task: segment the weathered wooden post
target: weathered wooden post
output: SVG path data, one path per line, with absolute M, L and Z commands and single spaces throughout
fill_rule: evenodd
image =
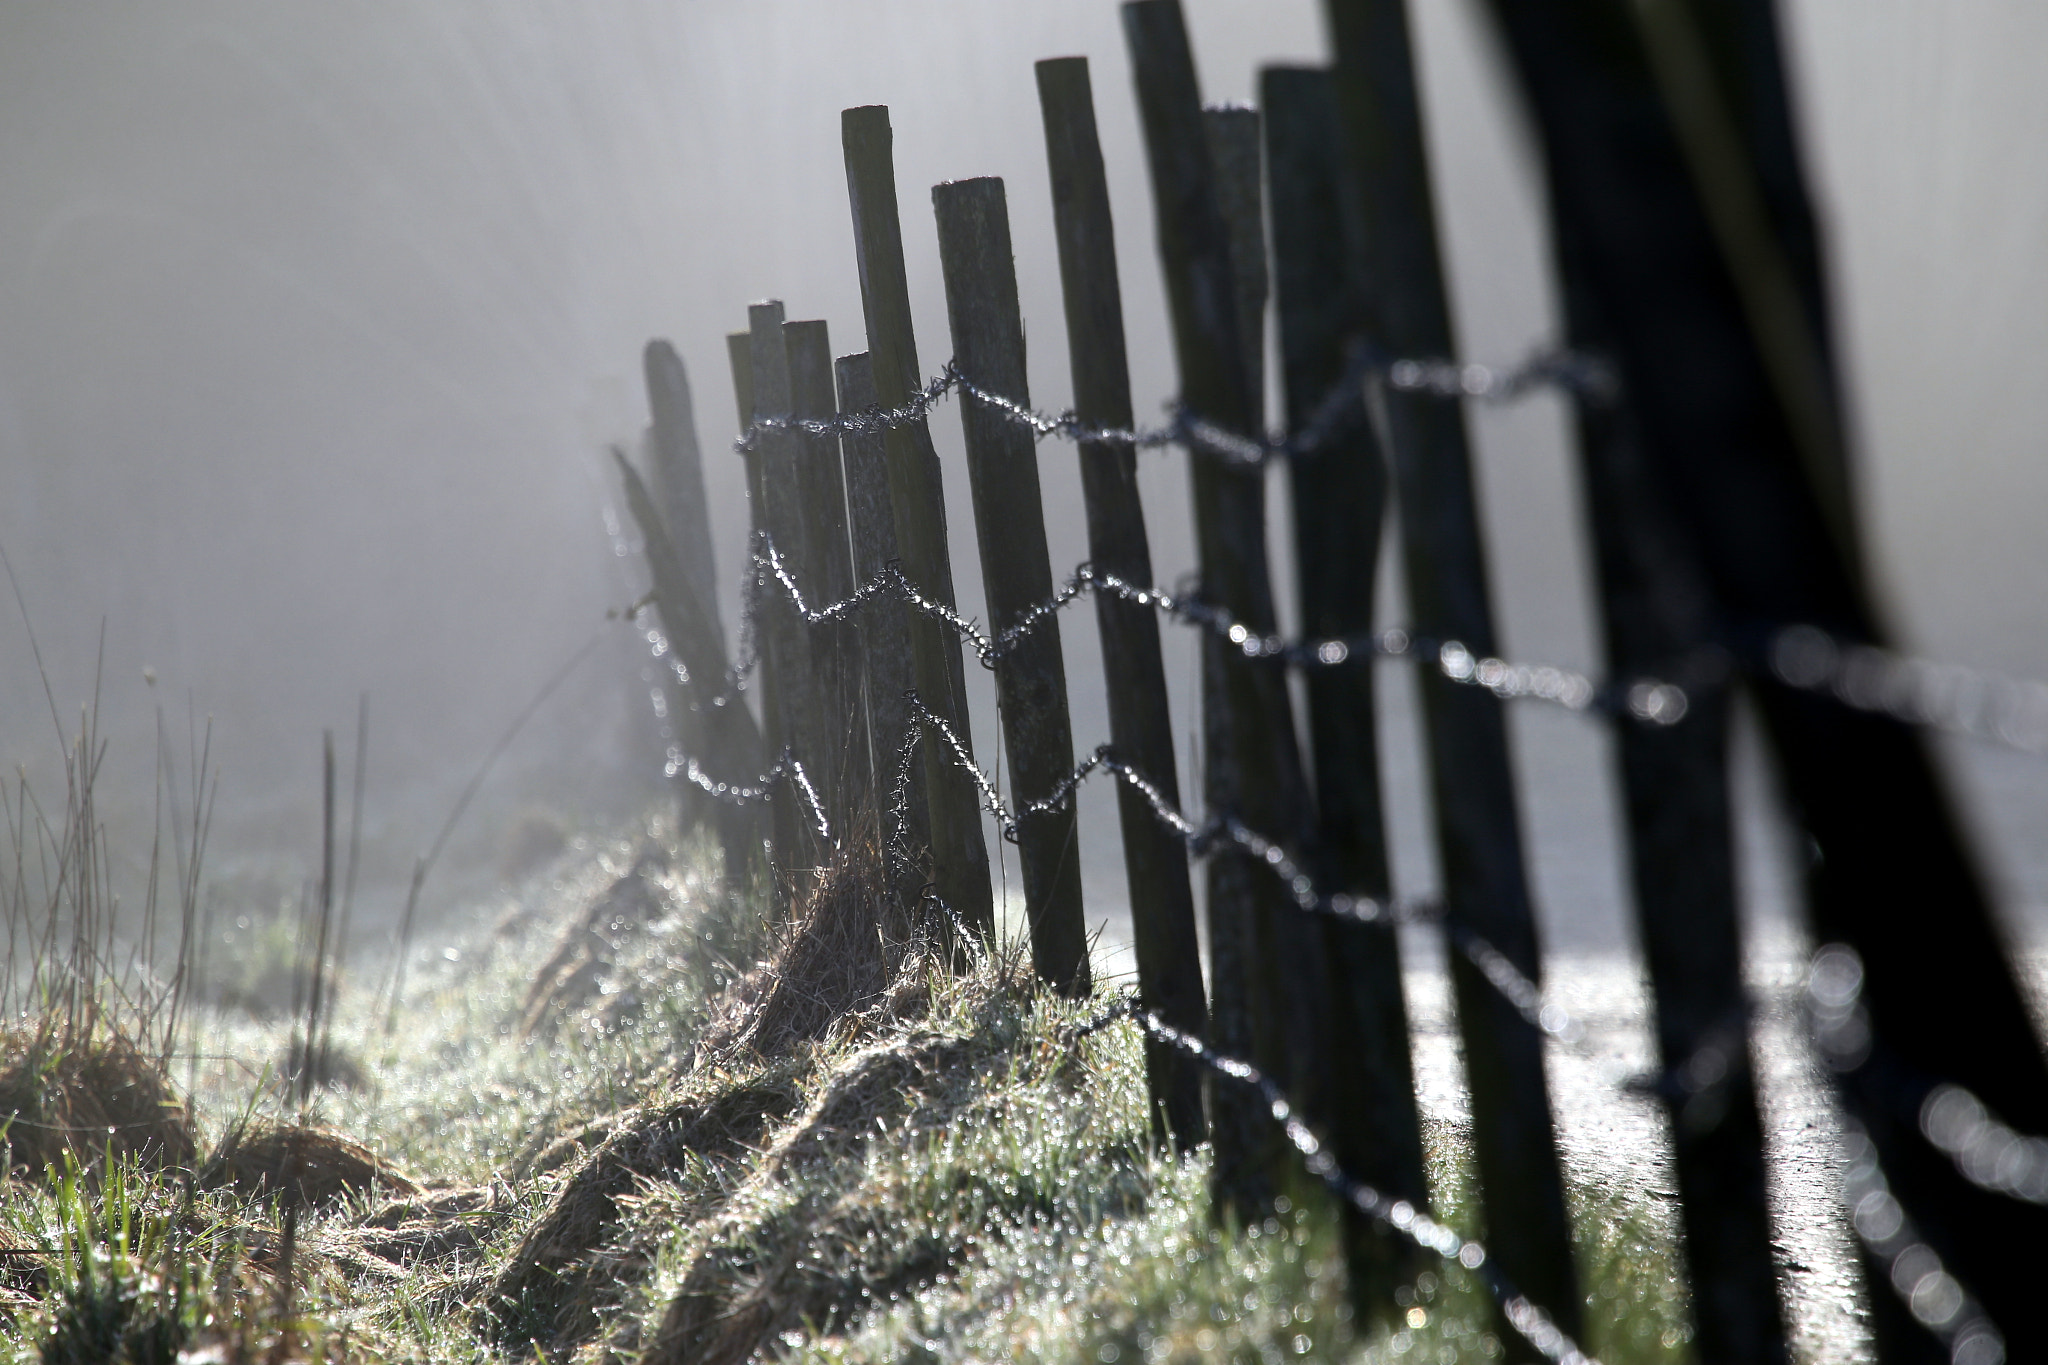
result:
M 651 417 L 647 446 L 651 491 L 669 541 L 700 600 L 716 610 L 717 592 L 706 496 L 691 393 L 683 363 L 670 341 L 654 338 L 643 349 L 643 367 Z M 692 674 L 686 683 L 672 677 L 667 692 L 673 699 L 670 726 L 684 752 L 700 757 L 708 753 L 707 727 L 717 721 L 699 701 L 722 688 L 723 678 L 699 679 Z M 681 829 L 720 824 L 719 802 L 686 779 L 678 784 Z
M 1094 430 L 1128 430 L 1133 418 L 1110 202 L 1096 127 L 1087 58 L 1041 60 L 1036 69 L 1047 143 L 1076 417 Z M 1201 1036 L 1208 1026 L 1186 850 L 1176 834 L 1157 821 L 1141 792 L 1119 783 L 1118 800 L 1141 1001 L 1171 1026 Z M 1180 798 L 1157 617 L 1148 608 L 1099 592 L 1094 600 L 1106 679 L 1111 740 L 1119 756 L 1178 806 Z M 1078 445 L 1092 567 L 1143 590 L 1153 585 L 1149 544 L 1136 475 L 1136 452 L 1128 441 L 1096 440 Z M 1182 1150 L 1193 1149 L 1207 1132 L 1201 1105 L 1202 1073 L 1194 1061 L 1148 1037 L 1146 1057 L 1155 1126 L 1162 1120 Z
M 659 339 L 648 342 L 642 357 L 650 405 L 651 482 L 644 511 L 635 511 L 644 533 L 649 513 L 659 519 L 662 541 L 671 548 L 666 568 L 654 573 L 665 633 L 689 681 L 677 688 L 675 730 L 682 750 L 718 779 L 745 780 L 758 770 L 761 736 L 741 697 L 725 695 L 729 658 L 717 600 L 717 581 L 693 398 L 682 361 L 668 341 Z M 707 820 L 718 832 L 728 878 L 735 889 L 752 875 L 767 824 L 759 812 L 720 801 L 684 777 L 678 784 L 684 796 L 685 824 Z M 663 559 L 650 538 L 649 563 Z
M 1283 389 L 1290 431 L 1304 431 L 1344 378 L 1366 327 L 1362 289 L 1356 273 L 1357 209 L 1348 199 L 1334 86 L 1324 70 L 1269 68 L 1262 73 L 1261 98 L 1267 142 Z M 1420 1208 L 1428 1201 L 1398 945 L 1393 927 L 1328 921 L 1322 925 L 1322 945 L 1330 967 L 1335 1066 L 1324 1087 L 1329 1127 L 1342 1166 Z M 1290 464 L 1297 579 L 1303 629 L 1309 638 L 1354 639 L 1370 634 L 1388 476 L 1360 400 L 1314 451 Z M 1385 902 L 1391 894 L 1375 726 L 1374 660 L 1361 651 L 1307 671 L 1306 684 L 1323 876 L 1336 887 Z M 1360 1311 L 1380 1316 L 1393 1312 L 1392 1290 L 1418 1268 L 1400 1243 L 1346 1207 L 1353 1298 Z
M 740 696 L 723 696 L 727 669 L 725 643 L 714 609 L 702 601 L 667 533 L 653 495 L 621 450 L 614 449 L 632 516 L 642 529 L 658 614 L 668 645 L 691 678 L 692 702 L 713 718 L 703 729 L 704 750 L 683 755 L 699 761 L 701 771 L 713 781 L 748 783 L 762 764 L 760 732 Z M 718 822 L 729 892 L 738 890 L 752 874 L 767 826 L 757 809 L 718 802 Z
M 865 800 L 872 783 L 865 714 L 861 704 L 857 633 L 853 622 L 811 626 L 811 656 L 822 708 L 814 775 L 838 838 L 858 799 Z M 805 550 L 804 573 L 798 576 L 814 610 L 849 597 L 855 588 L 839 437 L 834 433 L 797 432 L 797 490 Z M 791 381 L 792 413 L 799 419 L 814 420 L 834 418 L 838 407 L 827 323 L 821 320 L 785 322 L 784 333 Z
M 1271 290 L 1263 209 L 1262 121 L 1258 110 L 1246 103 L 1205 107 L 1202 118 L 1214 175 L 1213 184 L 1230 245 L 1241 351 L 1253 430 L 1265 433 L 1265 314 Z M 1280 1004 L 1283 1029 L 1283 1064 L 1276 1073 L 1307 1112 L 1325 1114 L 1325 1088 L 1336 1069 L 1321 924 L 1289 899 L 1274 917 L 1275 949 L 1268 967 L 1267 989 Z M 1262 475 L 1255 485 L 1248 480 L 1243 487 L 1247 496 L 1256 496 L 1262 539 L 1268 480 Z M 1313 818 L 1303 791 L 1305 835 L 1313 836 Z
M 1219 210 L 1192 58 L 1178 0 L 1136 0 L 1121 7 L 1148 156 L 1183 402 L 1191 414 L 1239 436 L 1259 436 L 1242 346 L 1229 232 Z M 1294 743 L 1284 673 L 1210 636 L 1205 643 L 1215 684 L 1205 727 L 1223 741 L 1207 751 L 1207 784 L 1224 814 L 1281 843 L 1299 848 L 1308 813 L 1304 777 Z M 1215 855 L 1235 876 L 1210 903 L 1212 1033 L 1224 1048 L 1250 1052 L 1261 1065 L 1285 1077 L 1286 1016 L 1272 989 L 1279 919 L 1295 910 L 1284 887 L 1240 850 L 1226 846 Z M 1206 448 L 1190 451 L 1203 594 L 1258 637 L 1274 631 L 1274 616 L 1265 554 L 1261 468 L 1234 464 Z M 1254 1095 L 1226 1083 L 1212 1090 L 1218 1200 L 1247 1216 L 1262 1216 L 1283 1161 L 1274 1126 Z
M 1450 677 L 1460 658 L 1497 654 L 1463 410 L 1452 400 L 1382 389 L 1388 453 L 1395 475 L 1413 630 L 1443 647 L 1442 667 L 1424 665 L 1420 688 L 1449 934 L 1455 942 L 1450 962 L 1472 1105 L 1474 1146 L 1489 1244 L 1505 1274 L 1574 1337 L 1581 1321 L 1569 1226 L 1544 1075 L 1544 1037 L 1455 945 L 1463 935 L 1479 935 L 1531 981 L 1541 981 L 1540 953 L 1526 878 L 1501 702 L 1486 690 Z M 1456 354 L 1440 262 L 1404 0 L 1328 0 L 1345 137 L 1361 206 L 1371 341 L 1402 357 L 1449 358 Z M 1503 1334 L 1518 1359 L 1532 1350 L 1520 1337 Z
M 893 166 L 892 136 L 886 106 L 863 106 L 842 112 L 842 135 L 863 304 L 876 391 L 882 406 L 893 409 L 907 405 L 922 389 L 909 304 Z M 945 741 L 929 734 L 923 743 L 935 891 L 967 927 L 986 938 L 994 933 L 993 898 L 978 795 L 970 775 L 961 770 Z M 903 570 L 920 593 L 950 609 L 955 606 L 940 469 L 924 418 L 888 429 L 884 439 L 897 544 Z M 923 705 L 946 722 L 971 755 L 961 642 L 940 622 L 920 613 L 911 620 L 916 687 Z
M 785 713 L 773 632 L 778 616 L 787 628 L 788 616 L 773 609 L 781 589 L 763 582 L 751 595 L 751 607 L 743 619 L 744 628 L 751 629 L 756 657 L 756 690 L 761 700 L 762 766 L 747 774 L 719 775 L 728 782 L 746 783 L 790 743 L 790 731 Z M 784 873 L 796 863 L 801 837 L 795 802 L 781 791 L 769 801 L 769 887 L 772 906 L 779 912 L 788 909 L 790 888 Z M 751 331 L 728 334 L 727 340 L 741 430 L 749 430 L 756 420 L 757 402 L 754 378 L 754 337 Z M 762 441 L 756 438 L 743 452 L 750 514 L 750 546 L 767 527 Z M 762 572 L 750 562 L 747 573 L 750 580 Z
M 890 593 L 865 608 L 857 624 L 873 779 L 873 800 L 885 834 L 900 753 L 913 724 L 907 698 L 915 686 L 910 607 L 899 595 Z M 879 432 L 848 431 L 841 437 L 854 574 L 859 583 L 867 583 L 898 558 L 887 476 L 885 442 Z M 878 403 L 869 356 L 864 351 L 835 360 L 841 415 L 851 415 L 876 409 Z M 911 769 L 905 812 L 905 837 L 921 859 L 928 850 L 930 839 L 923 764 Z M 899 894 L 913 893 L 916 887 L 898 887 Z
M 1068 996 L 1086 995 L 1090 986 L 1078 840 L 1077 801 L 1071 792 L 1055 809 L 1031 811 L 1031 803 L 1050 798 L 1073 769 L 1073 748 L 1058 620 L 1051 618 L 1004 644 L 995 664 L 1000 719 L 1006 744 L 1034 968 L 1038 977 Z M 999 178 L 980 178 L 937 185 L 932 191 L 955 363 L 968 381 L 983 391 L 1028 406 L 1023 324 L 1018 302 L 1004 185 Z M 990 627 L 996 638 L 1017 627 L 1054 592 L 1033 433 L 999 410 L 966 394 L 960 404 Z
M 1922 1132 L 1919 1108 L 1938 1081 L 1960 1083 L 2016 1130 L 2048 1131 L 2048 1068 L 1976 871 L 1920 736 L 1903 725 L 1798 685 L 1812 659 L 1770 651 L 1777 628 L 1802 622 L 1846 644 L 1881 643 L 1886 637 L 1858 574 L 1828 349 L 1802 285 L 1796 227 L 1774 206 L 1767 160 L 1753 145 L 1764 128 L 1733 115 L 1700 34 L 1685 31 L 1704 7 L 1657 4 L 1643 12 L 1610 0 L 1565 0 L 1536 15 L 1521 5 L 1492 5 L 1542 135 L 1561 247 L 1613 347 L 1649 484 L 1698 563 L 1715 617 L 1744 663 L 1796 815 L 1815 850 L 1806 893 L 1815 938 L 1851 944 L 1860 957 L 1864 1054 L 1833 1057 L 1845 1105 L 1873 1139 L 1889 1187 L 1927 1245 L 2004 1333 L 2007 1360 L 2048 1359 L 2048 1325 L 2038 1312 L 2037 1248 L 2048 1241 L 2048 1209 L 1979 1189 Z M 1949 1358 L 1894 1297 L 1889 1264 L 1866 1257 L 1879 1359 L 1893 1361 Z M 1774 47 L 1759 43 L 1746 82 L 1782 80 Z M 1771 6 L 1742 4 L 1753 32 L 1767 32 Z

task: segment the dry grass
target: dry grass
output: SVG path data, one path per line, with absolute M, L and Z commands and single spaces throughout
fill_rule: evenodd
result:
M 738 1080 L 719 1075 L 703 1076 L 678 1097 L 625 1116 L 572 1173 L 543 1216 L 524 1235 L 492 1283 L 485 1308 L 485 1331 L 506 1345 L 561 1344 L 583 1340 L 598 1330 L 600 1310 L 618 1300 L 620 1268 L 600 1254 L 620 1224 L 626 1201 L 645 1183 L 680 1172 L 688 1161 L 731 1160 L 761 1141 L 775 1121 L 786 1118 L 801 1102 L 797 1067 L 785 1064 Z
M 171 1086 L 160 1057 L 145 1052 L 104 1016 L 77 1030 L 48 1015 L 34 1025 L 9 1029 L 0 1038 L 0 1124 L 4 1124 L 10 1166 L 36 1176 L 71 1153 L 85 1171 L 95 1170 L 108 1155 L 151 1169 L 189 1167 L 196 1152 L 191 1115 Z
M 332 1130 L 310 1125 L 265 1124 L 232 1129 L 198 1174 L 200 1189 L 231 1189 L 245 1198 L 276 1201 L 281 1208 L 332 1208 L 349 1198 L 379 1193 L 408 1195 L 418 1193 L 419 1185 L 357 1141 Z
M 822 1038 L 835 1027 L 869 1028 L 899 1021 L 923 1011 L 928 950 L 890 888 L 879 843 L 872 838 L 854 838 L 840 848 L 801 901 L 770 958 L 743 977 L 699 1043 L 699 1060 L 725 1059 L 745 1051 L 760 1056 L 779 1056 L 797 1043 Z

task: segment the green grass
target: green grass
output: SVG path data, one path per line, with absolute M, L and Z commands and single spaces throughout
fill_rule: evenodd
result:
M 1154 1145 L 1147 1123 L 1141 1052 L 1133 1024 L 1073 1042 L 1073 1026 L 1104 1006 L 1037 994 L 1009 963 L 963 979 L 927 970 L 903 998 L 923 1007 L 839 1027 L 776 1058 L 695 1057 L 717 999 L 771 944 L 757 916 L 722 912 L 692 875 L 695 847 L 652 876 L 653 910 L 607 940 L 605 978 L 528 1035 L 530 989 L 571 925 L 663 835 L 658 826 L 628 831 L 521 893 L 426 935 L 390 1033 L 385 1032 L 381 966 L 367 958 L 339 996 L 334 1041 L 360 1064 L 370 1088 L 319 1094 L 314 1119 L 360 1140 L 425 1188 L 414 1194 L 366 1193 L 300 1221 L 289 1316 L 278 1287 L 283 1210 L 267 1198 L 193 1191 L 182 1172 L 115 1163 L 101 1176 L 21 1171 L 0 1186 L 0 1239 L 60 1254 L 0 1262 L 0 1360 L 148 1359 L 261 1358 L 282 1335 L 300 1357 L 364 1360 L 704 1360 L 1156 1362 L 1318 1360 L 1432 1362 L 1497 1358 L 1493 1320 L 1478 1286 L 1457 1266 L 1421 1272 L 1373 1324 L 1354 1320 L 1332 1207 L 1312 1189 L 1261 1225 L 1219 1228 L 1208 1214 L 1206 1153 L 1181 1160 Z M 1686 1359 L 1688 1333 L 1669 1246 L 1644 1218 L 1583 1187 L 1573 1192 L 1591 1347 L 1612 1364 Z M 292 1024 L 207 1005 L 197 1013 L 193 1101 L 203 1154 L 240 1120 L 290 1117 L 277 1076 Z M 1474 1209 L 1461 1135 L 1438 1124 L 1427 1133 L 1438 1212 L 1465 1229 Z M 275 934 L 242 936 L 261 963 L 220 962 L 221 976 L 271 969 Z

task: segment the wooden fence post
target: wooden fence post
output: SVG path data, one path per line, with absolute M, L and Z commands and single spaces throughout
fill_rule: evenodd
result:
M 1121 7 L 1147 150 L 1183 402 L 1191 413 L 1241 437 L 1259 435 L 1240 336 L 1230 238 L 1219 208 L 1193 64 L 1178 0 L 1136 0 Z M 1223 799 L 1217 812 L 1243 821 L 1260 835 L 1298 850 L 1308 826 L 1305 782 L 1294 743 L 1284 673 L 1269 663 L 1252 659 L 1211 636 L 1204 642 L 1219 704 L 1205 716 L 1205 728 L 1225 741 L 1207 752 L 1205 786 Z M 1280 919 L 1296 911 L 1284 887 L 1240 850 L 1226 845 L 1215 857 L 1243 877 L 1210 902 L 1212 1032 L 1224 1048 L 1250 1051 L 1261 1066 L 1286 1078 L 1286 1014 L 1273 989 Z M 1272 633 L 1275 624 L 1265 552 L 1262 512 L 1263 469 L 1235 466 L 1199 448 L 1190 455 L 1203 595 L 1260 637 Z M 1283 1159 L 1270 1118 L 1243 1087 L 1223 1085 L 1212 1090 L 1218 1200 L 1247 1216 L 1262 1216 Z
M 865 718 L 860 698 L 857 626 L 849 621 L 810 628 L 812 661 L 823 706 L 814 778 L 839 839 L 842 825 L 873 786 Z M 806 551 L 805 574 L 799 576 L 814 610 L 849 597 L 855 589 L 839 436 L 800 431 L 797 436 L 797 487 Z M 831 419 L 838 407 L 827 323 L 816 320 L 786 322 L 784 332 L 792 389 L 792 413 L 800 419 Z
M 2003 1332 L 2008 1360 L 2048 1359 L 2048 1321 L 2038 1312 L 2037 1248 L 2048 1242 L 2048 1210 L 1978 1188 L 1922 1133 L 1919 1107 L 1938 1081 L 1964 1085 L 2006 1123 L 2023 1132 L 2048 1131 L 2048 1068 L 1980 880 L 1920 736 L 1902 724 L 1795 685 L 1801 658 L 1770 655 L 1777 629 L 1800 622 L 1853 646 L 1885 640 L 1855 564 L 1854 531 L 1841 525 L 1847 489 L 1825 339 L 1815 331 L 1785 220 L 1772 217 L 1767 175 L 1712 79 L 1672 89 L 1671 61 L 1709 62 L 1682 25 L 1696 10 L 1659 3 L 1655 16 L 1602 0 L 1570 0 L 1533 15 L 1520 5 L 1492 5 L 1543 137 L 1554 214 L 1613 347 L 1651 484 L 1698 561 L 1716 619 L 1743 660 L 1795 812 L 1815 851 L 1806 892 L 1815 938 L 1849 944 L 1860 955 L 1867 1058 L 1835 1073 L 1846 1106 L 1873 1139 L 1887 1183 L 1920 1235 Z M 1866 1257 L 1879 1359 L 1896 1361 L 1946 1357 L 1895 1300 L 1882 1258 Z
M 873 800 L 885 838 L 900 752 L 913 724 L 906 699 L 915 686 L 910 609 L 901 597 L 890 593 L 866 608 L 857 621 L 873 779 Z M 898 559 L 883 437 L 878 433 L 847 432 L 842 440 L 854 574 L 864 584 Z M 878 407 L 870 357 L 864 352 L 838 358 L 835 364 L 841 414 L 850 415 Z M 905 812 L 905 837 L 921 859 L 928 853 L 930 835 L 923 764 L 913 765 Z M 899 895 L 913 894 L 915 887 L 897 887 Z
M 1570 1232 L 1544 1074 L 1544 1036 L 1455 945 L 1466 935 L 1479 935 L 1531 981 L 1541 981 L 1540 951 L 1525 875 L 1502 703 L 1485 689 L 1452 680 L 1458 644 L 1474 659 L 1497 653 L 1462 409 L 1454 400 L 1382 390 L 1390 460 L 1395 472 L 1413 630 L 1445 648 L 1442 668 L 1424 662 L 1420 684 L 1457 1003 L 1473 1114 L 1473 1139 L 1490 1248 L 1504 1273 L 1567 1332 L 1578 1336 L 1581 1318 Z M 1402 357 L 1451 358 L 1455 348 L 1441 269 L 1404 0 L 1328 0 L 1340 102 L 1361 206 L 1373 341 Z M 1518 1335 L 1502 1335 L 1517 1360 L 1532 1350 Z
M 1047 142 L 1076 417 L 1096 430 L 1130 429 L 1133 419 L 1110 203 L 1095 121 L 1087 58 L 1041 60 L 1036 69 Z M 1118 801 L 1141 1002 L 1171 1026 L 1201 1036 L 1209 1029 L 1186 850 L 1177 835 L 1157 820 L 1141 792 L 1119 782 Z M 1158 623 L 1151 609 L 1098 592 L 1095 605 L 1106 680 L 1111 740 L 1117 753 L 1177 806 L 1180 798 Z M 1153 585 L 1149 543 L 1136 477 L 1136 452 L 1128 441 L 1082 441 L 1079 450 L 1092 567 L 1142 589 Z M 1193 1149 L 1207 1132 L 1201 1105 L 1202 1071 L 1196 1063 L 1148 1036 L 1146 1058 L 1155 1129 L 1163 1122 L 1182 1151 Z
M 1011 801 L 1018 813 L 1018 845 L 1036 975 L 1066 996 L 1086 996 L 1091 984 L 1078 843 L 1077 800 L 1072 792 L 1054 809 L 1032 812 L 1029 803 L 1049 798 L 1071 773 L 1074 759 L 1058 618 L 1053 617 L 1006 645 L 995 663 L 1000 718 L 1009 758 Z M 932 191 L 955 363 L 969 382 L 986 392 L 1029 406 L 1025 351 L 1003 182 L 995 177 L 937 184 Z M 1054 592 L 1033 433 L 997 409 L 963 394 L 960 406 L 991 632 L 997 637 L 1017 626 Z
M 777 655 L 772 636 L 774 619 L 787 616 L 773 609 L 780 587 L 763 583 L 751 594 L 752 611 L 743 615 L 743 627 L 751 631 L 756 658 L 757 693 L 760 698 L 763 765 L 751 773 L 720 777 L 730 782 L 749 782 L 791 742 L 782 704 Z M 783 873 L 795 864 L 801 837 L 794 802 L 779 792 L 768 804 L 769 903 L 777 913 L 788 910 L 790 887 Z M 751 331 L 728 334 L 727 340 L 741 430 L 748 430 L 756 420 L 757 402 L 754 378 L 754 337 Z M 762 443 L 756 439 L 744 452 L 750 514 L 750 531 L 756 536 L 767 528 Z M 746 576 L 752 581 L 761 571 L 750 562 Z
M 885 407 L 898 409 L 922 391 L 903 258 L 888 110 L 882 105 L 843 110 L 842 133 L 862 297 L 877 395 Z M 943 739 L 927 734 L 924 745 L 935 891 L 971 930 L 987 938 L 994 934 L 994 908 L 978 793 L 970 775 L 960 770 Z M 904 572 L 921 593 L 950 609 L 955 606 L 940 468 L 924 418 L 886 431 L 885 448 L 898 547 Z M 918 613 L 911 621 L 916 687 L 925 707 L 947 722 L 972 758 L 961 643 L 944 624 Z
M 1283 387 L 1290 431 L 1302 432 L 1343 378 L 1365 330 L 1362 293 L 1356 272 L 1357 210 L 1347 200 L 1334 86 L 1324 70 L 1269 68 L 1262 73 L 1261 96 L 1267 143 Z M 1320 937 L 1330 964 L 1334 1067 L 1325 1087 L 1330 1128 L 1340 1164 L 1388 1192 L 1423 1208 L 1428 1198 L 1398 944 L 1393 926 L 1326 921 Z M 1355 639 L 1370 633 L 1388 475 L 1360 403 L 1319 450 L 1290 464 L 1298 591 L 1304 632 L 1310 638 Z M 1386 902 L 1391 893 L 1375 725 L 1374 660 L 1362 650 L 1332 666 L 1312 668 L 1305 675 L 1323 875 L 1339 888 Z M 1353 1301 L 1359 1310 L 1382 1318 L 1394 1311 L 1392 1290 L 1419 1268 L 1413 1252 L 1346 1206 Z
M 702 602 L 716 612 L 717 592 L 704 481 L 691 392 L 683 364 L 670 341 L 653 338 L 643 348 L 643 367 L 651 417 L 648 444 L 648 472 L 653 500 L 682 569 Z M 707 727 L 718 720 L 699 705 L 698 697 L 721 689 L 723 678 L 699 680 L 693 674 L 687 683 L 666 689 L 674 700 L 671 727 L 682 748 L 694 757 L 709 754 Z M 682 830 L 721 823 L 720 802 L 685 779 L 678 783 Z
M 761 736 L 750 712 L 737 694 L 709 701 L 723 692 L 727 672 L 725 644 L 714 609 L 701 599 L 667 533 L 653 495 L 621 450 L 615 450 L 631 513 L 642 530 L 658 613 L 668 644 L 692 680 L 685 701 L 711 717 L 703 730 L 704 749 L 687 753 L 713 781 L 748 782 L 761 766 Z M 717 811 L 728 892 L 739 890 L 751 877 L 766 825 L 756 809 L 718 802 Z

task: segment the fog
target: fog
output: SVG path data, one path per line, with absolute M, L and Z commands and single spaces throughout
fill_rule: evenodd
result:
M 1141 153 L 1115 5 L 694 0 L 690 3 L 288 6 L 246 1 L 0 3 L 0 528 L 65 726 L 91 697 L 103 638 L 100 704 L 110 817 L 146 828 L 159 706 L 179 762 L 209 715 L 222 774 L 220 857 L 313 862 L 320 730 L 347 741 L 360 694 L 371 708 L 368 868 L 382 901 L 508 722 L 576 650 L 599 643 L 507 751 L 463 837 L 479 867 L 510 812 L 536 802 L 576 825 L 631 809 L 657 791 L 659 758 L 633 633 L 605 617 L 644 589 L 602 448 L 646 424 L 638 353 L 652 335 L 675 341 L 697 394 L 728 628 L 747 527 L 723 339 L 764 296 L 830 322 L 836 352 L 865 349 L 838 135 L 842 107 L 889 104 L 921 363 L 934 374 L 949 354 L 927 187 L 983 173 L 1008 180 L 1035 405 L 1056 410 L 1070 397 L 1032 60 L 1089 55 L 1115 205 L 1138 413 L 1155 415 L 1173 388 Z M 1891 620 L 1909 647 L 1964 663 L 2048 676 L 2048 537 L 2043 537 L 2048 340 L 2048 188 L 2037 147 L 2048 118 L 2048 8 L 2015 0 L 1790 0 L 1785 10 L 1810 169 L 1823 214 L 1858 446 L 1858 490 Z M 1457 316 L 1469 359 L 1511 361 L 1556 334 L 1534 166 L 1508 90 L 1467 0 L 1417 0 L 1418 39 Z M 1506 651 L 1584 668 L 1598 659 L 1561 408 L 1542 397 L 1473 415 Z M 1584 720 L 1516 713 L 1540 897 L 1561 933 L 1619 923 L 1602 741 Z M 2016 905 L 2048 901 L 2047 767 L 1959 750 L 1951 759 L 1989 857 Z M 1248 99 L 1260 64 L 1321 58 L 1320 8 L 1309 0 L 1186 0 L 1207 98 Z M 61 754 L 21 613 L 0 614 L 0 758 L 52 784 Z M 1143 466 L 1156 569 L 1169 582 L 1192 564 L 1182 457 L 1159 452 Z M 956 413 L 937 413 L 962 607 L 982 611 Z M 1086 557 L 1073 453 L 1048 443 L 1041 454 L 1056 571 Z M 1107 736 L 1091 613 L 1064 620 L 1079 748 Z M 1083 809 L 1091 919 L 1122 897 L 1111 805 L 1094 792 Z M 1430 880 L 1417 802 L 1397 801 L 1401 880 Z M 1169 632 L 1177 730 L 1192 732 L 1191 651 Z M 1399 675 L 1388 675 L 1396 786 L 1413 788 Z M 996 753 L 986 677 L 973 695 L 978 752 Z

